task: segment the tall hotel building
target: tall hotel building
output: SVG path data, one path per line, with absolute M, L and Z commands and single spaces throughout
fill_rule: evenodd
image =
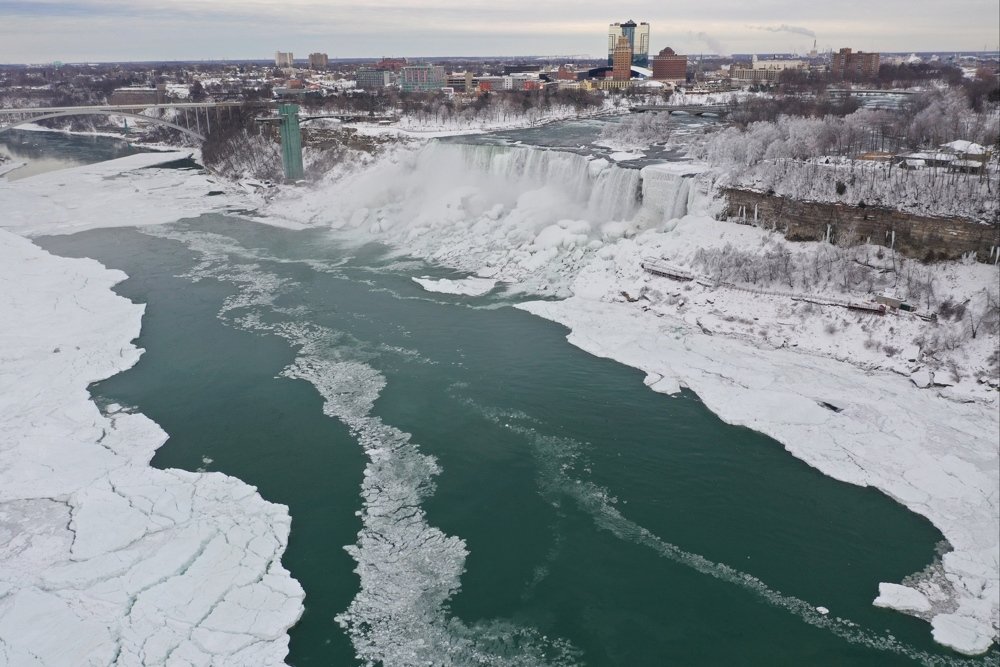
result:
M 630 20 L 624 23 L 614 23 L 609 25 L 608 40 L 608 66 L 614 66 L 614 53 L 617 46 L 619 37 L 626 37 L 632 50 L 632 64 L 641 67 L 649 67 L 650 24 L 643 22 L 637 25 L 634 21 Z

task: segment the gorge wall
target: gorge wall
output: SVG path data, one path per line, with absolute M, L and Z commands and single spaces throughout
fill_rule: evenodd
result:
M 1000 252 L 1000 225 L 984 224 L 958 218 L 929 217 L 884 208 L 851 206 L 837 203 L 801 201 L 754 191 L 726 187 L 722 192 L 727 201 L 727 217 L 742 219 L 759 226 L 774 227 L 792 241 L 820 241 L 827 239 L 834 243 L 852 243 L 867 242 L 888 247 L 892 244 L 902 254 L 922 260 L 957 259 L 973 251 L 979 261 L 992 262 Z

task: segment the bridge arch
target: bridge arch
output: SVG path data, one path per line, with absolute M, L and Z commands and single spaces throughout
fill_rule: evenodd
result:
M 84 115 L 122 116 L 150 122 L 173 128 L 201 142 L 206 141 L 206 137 L 195 131 L 164 119 L 133 113 L 115 110 L 97 109 L 86 109 L 44 114 L 37 116 L 16 121 L 0 127 L 0 133 L 27 124 L 43 120 L 61 117 Z

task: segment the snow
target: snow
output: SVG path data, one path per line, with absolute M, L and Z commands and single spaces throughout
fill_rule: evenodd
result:
M 210 212 L 224 212 L 232 208 L 230 197 L 207 197 L 210 191 L 228 190 L 229 186 L 202 172 L 173 169 L 156 169 L 152 167 L 186 159 L 192 156 L 191 150 L 153 153 L 142 153 L 104 162 L 45 173 L 12 182 L 0 181 L 0 200 L 3 212 L 0 226 L 26 236 L 45 234 L 68 234 L 95 228 L 162 224 Z
M 54 257 L 14 233 L 0 229 L 0 459 L 0 660 L 9 665 L 152 664 L 282 664 L 288 649 L 288 630 L 302 614 L 303 590 L 280 563 L 291 530 L 287 507 L 264 501 L 252 486 L 222 474 L 153 469 L 148 463 L 167 435 L 144 415 L 111 405 L 102 412 L 89 397 L 88 385 L 133 366 L 143 351 L 134 346 L 144 308 L 112 293 L 111 287 L 126 277 L 93 261 Z M 142 155 L 99 165 L 43 175 L 0 187 L 1 224 L 29 234 L 100 226 L 104 214 L 112 224 L 165 221 L 185 211 L 185 195 L 180 193 L 178 207 L 166 207 L 167 193 L 136 192 L 138 188 L 170 187 L 172 177 L 159 171 L 122 172 L 177 157 Z
M 947 616 L 947 627 L 964 631 L 965 644 L 954 640 L 948 645 L 967 653 L 980 652 L 993 641 L 1000 590 L 997 579 L 998 543 L 998 507 L 996 434 L 1000 428 L 995 408 L 976 404 L 957 404 L 913 390 L 905 378 L 884 374 L 867 374 L 842 362 L 781 349 L 765 350 L 737 340 L 708 335 L 679 319 L 643 311 L 630 304 L 610 303 L 575 296 L 561 302 L 532 302 L 518 307 L 569 327 L 569 341 L 590 353 L 639 368 L 649 375 L 675 379 L 677 385 L 692 389 L 723 421 L 760 431 L 783 443 L 788 451 L 833 478 L 863 486 L 875 486 L 914 511 L 931 519 L 955 549 L 942 558 L 958 612 Z M 822 402 L 845 406 L 838 414 L 823 407 Z
M 641 152 L 633 152 L 619 151 L 610 154 L 609 158 L 617 162 L 627 161 L 640 159 L 645 157 L 645 154 Z
M 986 148 L 979 144 L 966 140 L 956 140 L 942 145 L 941 148 L 948 149 L 960 154 L 973 155 L 982 155 L 988 152 Z
M 590 352 L 643 370 L 652 389 L 670 394 L 689 387 L 723 420 L 760 431 L 782 443 L 790 453 L 837 480 L 877 488 L 935 524 L 953 549 L 942 557 L 942 599 L 929 614 L 937 639 L 962 652 L 976 653 L 996 638 L 1000 600 L 997 564 L 1000 559 L 1000 466 L 995 445 L 1000 426 L 995 385 L 988 358 L 996 346 L 996 332 L 968 339 L 962 322 L 929 323 L 911 314 L 857 315 L 835 305 L 837 298 L 860 301 L 875 298 L 866 292 L 842 294 L 836 271 L 824 278 L 819 268 L 834 260 L 850 267 L 866 261 L 879 269 L 875 248 L 861 246 L 851 254 L 823 243 L 790 243 L 772 231 L 712 219 L 719 202 L 708 193 L 712 178 L 708 165 L 685 162 L 629 170 L 582 157 L 525 147 L 432 145 L 393 152 L 366 171 L 273 201 L 271 215 L 285 215 L 305 224 L 330 226 L 339 238 L 357 242 L 378 241 L 454 269 L 511 283 L 508 291 L 570 298 L 525 304 L 521 308 L 568 326 L 570 342 Z M 640 263 L 651 256 L 697 274 L 717 258 L 741 252 L 751 257 L 787 257 L 804 272 L 819 272 L 807 279 L 809 295 L 785 286 L 723 285 L 701 278 L 683 284 L 645 274 Z M 921 280 L 934 285 L 935 305 L 948 298 L 979 308 L 997 283 L 996 267 L 974 263 L 925 266 L 896 258 L 900 288 L 911 287 L 909 298 L 918 298 Z
M 482 296 L 493 290 L 497 286 L 497 281 L 492 279 L 472 277 L 457 280 L 445 279 L 418 278 L 414 277 L 413 280 L 427 291 L 449 294 L 476 296 Z
M 878 607 L 888 608 L 906 612 L 914 612 L 925 613 L 931 611 L 932 607 L 930 600 L 921 592 L 906 586 L 888 583 L 879 583 L 879 596 L 874 600 L 873 604 Z
M 569 299 L 528 303 L 522 308 L 570 327 L 569 341 L 588 351 L 644 370 L 649 387 L 668 394 L 687 386 L 724 420 L 769 434 L 795 455 L 826 474 L 846 482 L 878 488 L 939 527 L 953 549 L 941 558 L 937 598 L 928 593 L 934 586 L 911 585 L 933 602 L 929 617 L 936 640 L 963 653 L 980 653 L 996 638 L 1000 605 L 998 515 L 997 396 L 993 386 L 976 382 L 976 366 L 996 344 L 995 334 L 982 335 L 953 352 L 932 349 L 928 324 L 908 314 L 852 320 L 828 306 L 807 317 L 802 309 L 813 304 L 750 286 L 731 288 L 698 279 L 683 285 L 644 274 L 639 263 L 649 256 L 697 272 L 699 251 L 723 258 L 727 247 L 757 255 L 786 250 L 805 261 L 829 256 L 827 244 L 788 244 L 770 231 L 713 220 L 705 164 L 679 163 L 635 170 L 576 155 L 520 148 L 433 145 L 395 149 L 369 168 L 323 182 L 316 189 L 290 189 L 270 202 L 261 219 L 273 223 L 329 226 L 339 238 L 359 243 L 382 241 L 410 254 L 480 277 L 514 283 L 510 290 Z M 125 195 L 112 212 L 97 206 L 67 211 L 68 200 L 99 190 L 113 197 L 116 187 L 80 168 L 88 183 L 78 188 L 72 178 L 53 178 L 53 186 L 34 193 L 53 213 L 32 217 L 24 194 L 0 183 L 0 201 L 15 201 L 0 223 L 33 234 L 47 231 L 37 218 L 51 219 L 57 229 L 85 228 L 109 217 L 110 224 L 129 224 Z M 208 211 L 231 197 L 203 198 L 208 178 L 188 172 L 166 196 L 158 189 L 172 178 L 151 170 L 137 174 L 111 171 L 152 202 L 176 202 L 173 218 Z M 996 283 L 996 267 L 955 263 L 926 269 L 937 283 L 936 293 L 975 303 Z M 368 596 L 390 591 L 395 584 L 368 578 L 357 610 L 376 615 Z M 357 636 L 378 657 L 394 620 L 380 617 L 377 635 Z M 935 381 L 942 370 L 926 352 L 955 360 L 962 379 Z M 362 534 L 356 554 L 362 578 L 375 576 L 364 550 L 378 548 Z M 88 476 L 99 490 L 102 472 L 81 456 L 70 477 Z M 134 535 L 136 523 L 124 519 L 107 540 L 119 544 Z M 352 416 L 360 433 L 378 428 L 366 415 Z M 104 440 L 112 452 L 128 447 L 129 437 Z M 894 356 L 883 350 L 882 343 L 897 342 L 906 352 Z M 159 221 L 161 212 L 144 210 L 134 221 Z M 927 385 L 919 389 L 909 377 L 926 370 Z M 447 561 L 440 574 L 447 581 L 455 561 Z M 37 469 L 65 461 L 38 462 Z M 45 504 L 40 513 L 60 510 Z
M 4 160 L 4 156 L 0 153 L 0 178 L 6 174 L 14 171 L 24 166 L 25 162 L 20 162 L 9 160 Z

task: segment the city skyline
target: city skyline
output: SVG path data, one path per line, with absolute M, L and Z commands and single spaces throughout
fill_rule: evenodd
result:
M 412 57 L 443 56 L 584 55 L 600 59 L 607 51 L 607 24 L 627 18 L 651 23 L 650 52 L 670 46 L 680 53 L 728 53 L 807 52 L 816 39 L 820 50 L 849 46 L 862 51 L 973 51 L 997 49 L 1000 6 L 993 0 L 959 0 L 946 6 L 937 3 L 920 6 L 896 0 L 864 5 L 854 0 L 809 8 L 787 0 L 770 0 L 764 7 L 725 0 L 709 5 L 688 0 L 673 3 L 668 11 L 648 3 L 610 9 L 606 4 L 580 4 L 557 0 L 542 7 L 514 1 L 499 7 L 492 3 L 437 0 L 431 5 L 404 0 L 369 3 L 362 7 L 308 0 L 289 0 L 281 4 L 256 0 L 213 2 L 210 8 L 194 0 L 138 0 L 128 3 L 117 0 L 0 0 L 0 63 L 67 61 L 267 59 L 277 48 L 298 53 L 325 52 L 332 58 L 373 58 L 388 54 L 404 54 Z

